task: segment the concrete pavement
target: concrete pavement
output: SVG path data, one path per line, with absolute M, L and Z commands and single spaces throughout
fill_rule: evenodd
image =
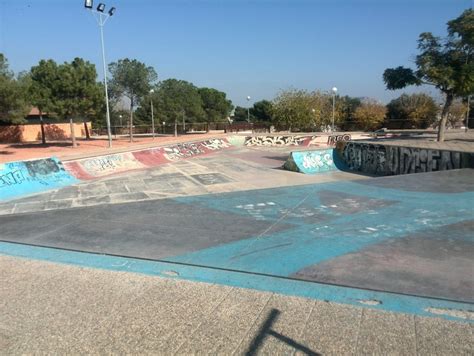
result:
M 470 355 L 474 353 L 472 324 L 379 311 L 309 299 L 212 284 L 200 283 L 128 273 L 107 271 L 0 256 L 0 309 L 2 313 L 0 320 L 0 346 L 3 354 L 172 354 L 282 354 L 315 355 L 319 354 L 438 355 Z

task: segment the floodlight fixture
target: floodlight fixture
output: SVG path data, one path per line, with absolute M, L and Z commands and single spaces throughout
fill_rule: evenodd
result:
M 98 5 L 96 10 L 99 12 L 104 12 L 105 8 L 106 5 L 103 3 L 99 3 L 99 5 Z
M 85 8 L 92 9 L 93 7 L 93 0 L 85 0 L 84 5 Z
M 117 8 L 113 7 L 109 10 L 109 13 L 108 11 L 109 16 L 113 16 L 114 12 L 115 14 L 116 9 Z

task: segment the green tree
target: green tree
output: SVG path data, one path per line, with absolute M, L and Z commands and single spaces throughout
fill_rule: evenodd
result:
M 232 102 L 226 98 L 226 94 L 225 93 L 212 88 L 199 88 L 198 92 L 201 98 L 202 103 L 202 107 L 205 114 L 205 119 L 207 123 L 221 121 L 226 119 L 230 114 L 233 108 Z
M 59 80 L 54 83 L 52 94 L 54 103 L 54 107 L 59 116 L 65 119 L 69 119 L 70 124 L 71 136 L 73 147 L 76 147 L 73 119 L 79 117 L 86 117 L 94 108 L 100 95 L 100 87 L 96 81 L 97 73 L 94 65 L 80 58 L 76 58 L 70 63 L 66 62 L 58 66 L 58 76 Z
M 260 100 L 262 101 L 255 102 L 252 108 L 250 108 L 250 113 L 254 118 L 257 121 L 267 122 L 271 122 L 272 120 L 272 114 L 273 106 L 272 102 L 271 102 L 267 100 Z
M 460 100 L 455 100 L 451 106 L 448 115 L 448 122 L 451 127 L 454 128 L 460 125 L 466 119 L 466 115 L 468 110 L 467 102 L 464 102 Z
M 439 108 L 438 106 L 432 97 L 423 93 L 416 94 L 403 94 L 399 97 L 391 101 L 387 106 L 387 117 L 388 121 L 399 121 L 402 128 L 426 128 L 435 122 L 438 114 Z
M 474 63 L 472 58 L 474 51 L 474 9 L 467 9 L 457 18 L 448 22 L 447 26 L 448 32 L 447 38 L 443 40 L 428 32 L 420 34 L 418 42 L 418 48 L 420 52 L 415 61 L 417 67 L 416 71 L 405 67 L 389 68 L 384 71 L 383 78 L 387 88 L 391 90 L 400 89 L 410 85 L 419 85 L 424 84 L 433 85 L 445 95 L 445 103 L 442 111 L 438 134 L 438 141 L 444 141 L 446 123 L 450 107 L 456 97 L 464 97 L 470 95 L 474 92 Z
M 109 70 L 112 76 L 112 78 L 110 82 L 111 96 L 116 98 L 124 96 L 130 100 L 130 119 L 129 123 L 130 131 L 130 142 L 133 142 L 133 115 L 135 107 L 140 104 L 140 99 L 148 95 L 150 90 L 157 79 L 157 74 L 153 67 L 147 66 L 143 63 L 135 59 L 131 60 L 127 58 L 109 64 Z
M 387 109 L 384 105 L 372 99 L 365 99 L 356 109 L 354 113 L 354 119 L 363 130 L 373 130 L 379 128 L 384 121 Z
M 318 111 L 314 108 L 317 104 L 313 95 L 306 90 L 290 89 L 280 92 L 274 100 L 273 103 L 273 112 L 274 122 L 278 125 L 286 128 L 290 131 L 297 129 L 299 130 L 307 128 L 314 127 L 315 123 L 318 118 Z
M 248 109 L 244 107 L 238 106 L 236 106 L 234 110 L 233 119 L 236 122 L 247 122 L 249 117 L 250 120 L 252 120 L 253 116 L 251 114 L 249 115 Z
M 6 57 L 0 52 L 0 122 L 11 123 L 19 123 L 24 122 L 24 118 L 30 108 L 26 99 L 26 92 L 27 90 L 26 81 L 18 80 L 15 78 L 14 73 L 10 71 Z
M 162 121 L 174 122 L 175 129 L 174 130 L 175 136 L 177 136 L 177 124 L 180 120 L 184 120 L 201 122 L 206 119 L 206 114 L 203 109 L 203 103 L 197 87 L 187 81 L 174 79 L 167 79 L 158 84 L 152 95 L 154 111 L 162 118 Z
M 57 82 L 60 80 L 58 76 L 58 66 L 55 61 L 50 59 L 51 60 L 41 60 L 37 65 L 32 67 L 29 74 L 31 82 L 28 93 L 30 103 L 34 106 L 38 108 L 40 120 L 42 145 L 46 143 L 43 115 L 46 111 L 50 113 L 55 110 L 54 105 L 53 90 Z

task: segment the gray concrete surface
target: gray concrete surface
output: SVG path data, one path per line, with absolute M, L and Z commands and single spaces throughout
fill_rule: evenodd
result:
M 77 207 L 130 202 L 173 197 L 236 191 L 242 191 L 251 189 L 266 188 L 343 180 L 363 179 L 368 177 L 360 174 L 344 172 L 333 172 L 316 176 L 297 174 L 280 169 L 291 150 L 296 148 L 287 147 L 277 148 L 267 147 L 263 148 L 241 148 L 226 150 L 219 153 L 159 166 L 146 170 L 132 171 L 82 183 L 72 186 L 6 202 L 0 203 L 0 215 Z
M 376 311 L 325 302 L 236 288 L 118 272 L 104 271 L 0 256 L 0 348 L 5 355 L 26 354 L 247 354 L 309 354 L 448 355 L 473 355 L 473 328 L 471 324 Z

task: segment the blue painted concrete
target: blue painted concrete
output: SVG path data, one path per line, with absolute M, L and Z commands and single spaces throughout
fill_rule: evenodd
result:
M 340 158 L 336 150 L 332 149 L 328 149 L 326 150 L 317 150 L 295 151 L 291 153 L 284 165 L 284 169 L 300 172 L 306 174 L 315 174 L 344 169 L 347 168 Z
M 69 174 L 65 169 L 61 161 L 54 157 L 50 158 L 28 161 L 19 161 L 0 164 L 0 200 L 6 200 L 44 191 L 71 185 L 79 182 L 76 178 Z
M 434 316 L 452 320 L 474 322 L 473 320 L 466 320 L 446 315 L 434 315 L 426 310 L 432 308 L 467 311 L 472 309 L 472 305 L 465 303 L 461 303 L 428 298 L 424 298 L 335 286 L 288 279 L 284 279 L 271 276 L 260 275 L 195 266 L 102 255 L 28 246 L 19 244 L 0 242 L 0 254 L 19 257 L 108 270 L 128 272 L 194 281 L 220 284 L 237 287 L 278 293 L 282 294 L 348 304 L 401 313 L 408 313 L 423 316 Z M 371 305 L 361 304 L 361 301 L 380 301 L 379 305 Z M 169 276 L 172 270 L 176 276 Z

